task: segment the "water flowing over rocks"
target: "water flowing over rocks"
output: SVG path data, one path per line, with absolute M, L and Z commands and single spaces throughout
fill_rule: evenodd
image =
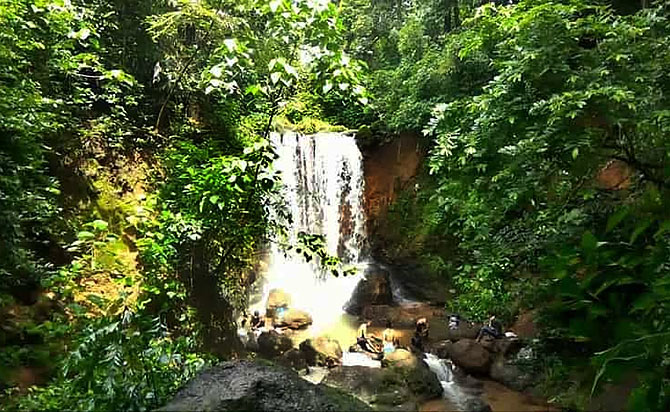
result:
M 334 411 L 363 411 L 370 410 L 366 404 L 348 395 L 334 389 L 310 383 L 302 379 L 294 372 L 285 368 L 248 361 L 234 361 L 222 363 L 201 373 L 178 392 L 172 401 L 158 411 L 257 411 L 261 412 Z

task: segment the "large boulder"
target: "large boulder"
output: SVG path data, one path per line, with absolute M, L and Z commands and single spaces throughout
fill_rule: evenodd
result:
M 419 361 L 414 354 L 407 350 L 403 349 L 397 349 L 392 352 L 385 355 L 381 362 L 383 367 L 396 367 L 411 368 L 416 367 Z
M 441 385 L 435 373 L 431 371 L 427 364 L 408 351 L 403 349 L 398 349 L 385 355 L 382 361 L 382 366 L 389 369 L 389 375 L 396 374 L 402 382 L 410 391 L 414 396 L 415 400 L 422 401 L 440 396 L 443 390 Z
M 273 325 L 280 327 L 287 327 L 291 329 L 301 329 L 306 327 L 312 324 L 313 320 L 310 314 L 304 311 L 297 309 L 291 308 L 283 311 L 279 315 L 276 311 L 273 320 Z
M 481 329 L 481 325 L 473 324 L 465 321 L 461 321 L 458 326 L 458 327 L 453 329 L 449 328 L 446 332 L 446 339 L 454 342 L 463 339 L 476 339 L 480 329 Z
M 499 340 L 498 345 L 499 348 L 491 365 L 490 372 L 491 378 L 498 382 L 503 384 L 508 387 L 519 391 L 523 391 L 534 385 L 537 381 L 536 371 L 529 365 L 535 362 L 535 353 L 531 347 L 522 347 L 521 341 L 515 340 L 511 340 L 509 344 L 505 344 L 504 340 Z
M 233 411 L 288 412 L 305 411 L 365 411 L 370 409 L 366 404 L 338 390 L 310 383 L 302 379 L 294 372 L 286 368 L 248 361 L 233 361 L 222 363 L 201 373 L 178 392 L 171 402 L 158 410 L 161 411 Z
M 486 349 L 490 352 L 494 354 L 498 354 L 510 357 L 516 354 L 523 347 L 523 343 L 521 340 L 514 338 L 504 338 L 498 339 L 486 338 L 482 338 L 479 343 Z
M 293 344 L 290 338 L 278 333 L 273 330 L 261 333 L 257 339 L 258 349 L 258 353 L 265 358 L 270 359 L 280 356 L 285 352 L 292 348 Z
M 304 354 L 299 350 L 295 348 L 291 348 L 282 355 L 277 361 L 280 364 L 298 371 L 307 369 L 307 363 L 305 359 Z
M 291 299 L 290 295 L 281 289 L 273 289 L 270 290 L 266 305 L 266 316 L 270 317 L 274 317 L 277 309 L 288 309 L 291 303 Z
M 415 367 L 405 369 L 405 381 L 409 389 L 420 402 L 439 397 L 443 394 L 443 388 L 435 373 L 431 371 L 425 362 L 419 360 Z
M 442 359 L 446 359 L 449 358 L 450 350 L 453 342 L 446 340 L 439 341 L 430 343 L 426 349 L 426 351 L 433 354 Z
M 467 372 L 477 374 L 488 374 L 491 362 L 491 353 L 473 339 L 461 339 L 449 347 L 449 357 L 451 358 L 452 362 Z
M 508 387 L 515 390 L 522 391 L 532 386 L 535 380 L 531 373 L 524 372 L 513 360 L 504 359 L 504 356 L 499 356 L 491 363 L 490 374 L 492 379 L 503 384 Z
M 323 379 L 323 384 L 340 389 L 368 403 L 373 403 L 378 393 L 382 393 L 382 383 L 385 371 L 380 368 L 371 368 L 363 366 L 344 366 L 338 368 L 332 369 L 328 375 Z M 408 393 L 404 393 L 403 398 L 399 401 L 403 402 L 409 397 Z
M 350 300 L 346 306 L 346 311 L 351 314 L 356 315 L 360 315 L 365 306 L 374 305 L 393 305 L 393 296 L 389 273 L 382 269 L 376 268 L 375 270 L 371 270 L 366 273 L 364 278 L 360 280 L 355 289 Z
M 376 410 L 401 410 L 405 407 L 410 406 L 410 410 L 416 410 L 416 405 L 427 400 L 440 397 L 442 393 L 442 387 L 435 374 L 421 361 L 417 361 L 413 367 L 400 367 L 372 368 L 360 366 L 345 366 L 333 369 L 324 380 L 324 384 L 340 389 L 355 396 L 360 399 L 375 406 Z
M 327 336 L 320 336 L 315 339 L 308 339 L 300 343 L 299 347 L 308 365 L 313 366 L 324 366 L 333 367 L 341 364 L 342 356 L 343 354 L 339 342 Z

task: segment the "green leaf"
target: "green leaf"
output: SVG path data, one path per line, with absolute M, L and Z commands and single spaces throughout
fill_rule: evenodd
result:
M 629 209 L 625 207 L 622 207 L 609 217 L 608 222 L 607 220 L 606 232 L 610 232 L 613 229 L 628 215 L 629 211 Z
M 632 234 L 630 238 L 629 243 L 634 243 L 639 236 L 647 230 L 652 223 L 654 221 L 650 218 L 647 218 L 638 224 Z
M 598 247 L 598 243 L 597 239 L 593 234 L 592 232 L 588 231 L 586 231 L 583 235 L 582 237 L 581 246 L 584 251 L 588 252 L 592 252 Z
M 77 238 L 81 240 L 89 240 L 95 238 L 95 234 L 91 232 L 87 231 L 81 231 L 77 233 Z
M 97 219 L 99 220 L 92 221 L 91 225 L 94 230 L 100 232 L 100 231 L 104 231 L 108 229 L 108 224 L 106 221 Z

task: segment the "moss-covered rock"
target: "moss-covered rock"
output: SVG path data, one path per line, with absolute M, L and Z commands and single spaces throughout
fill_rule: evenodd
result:
M 260 412 L 333 411 L 365 411 L 370 409 L 366 404 L 337 389 L 313 384 L 301 379 L 295 372 L 283 367 L 248 361 L 234 361 L 222 363 L 201 373 L 180 390 L 171 402 L 158 410 L 163 411 L 256 411 Z

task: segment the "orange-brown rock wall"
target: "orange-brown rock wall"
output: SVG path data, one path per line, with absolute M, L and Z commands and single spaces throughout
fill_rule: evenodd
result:
M 382 145 L 364 149 L 365 200 L 364 205 L 367 214 L 368 232 L 372 237 L 386 216 L 389 207 L 402 190 L 413 184 L 425 155 L 425 150 L 422 144 L 420 135 L 407 133 L 401 135 Z

